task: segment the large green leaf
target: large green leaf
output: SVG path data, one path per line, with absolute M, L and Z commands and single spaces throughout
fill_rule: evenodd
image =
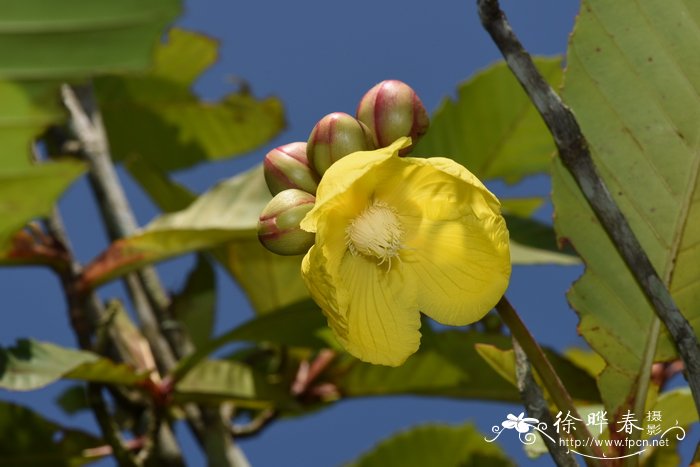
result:
M 166 25 L 176 17 L 180 10 L 180 0 L 153 0 L 146 2 L 138 0 L 64 0 L 60 2 L 48 2 L 44 0 L 24 0 L 20 2 L 4 2 L 2 19 L 0 23 L 0 54 L 3 58 L 0 68 L 0 77 L 15 79 L 29 79 L 34 80 L 89 76 L 97 73 L 141 70 L 149 65 L 152 47 Z
M 456 426 L 433 424 L 416 427 L 393 436 L 381 442 L 369 452 L 364 454 L 356 461 L 346 465 L 346 467 L 423 467 L 428 466 L 451 467 L 503 467 L 515 465 L 506 456 L 497 444 L 490 444 L 484 441 L 484 435 L 480 433 L 470 424 Z
M 0 263 L 21 263 L 31 261 L 31 252 L 13 244 L 13 235 L 32 219 L 48 214 L 54 204 L 63 192 L 84 170 L 84 166 L 80 163 L 66 160 L 61 162 L 41 164 L 35 167 L 30 167 L 19 169 L 8 169 L 0 168 Z
M 79 430 L 65 428 L 43 418 L 38 414 L 27 408 L 4 402 L 0 402 L 0 465 L 13 466 L 43 467 L 47 466 L 58 467 L 76 467 L 91 461 L 83 457 L 83 451 L 100 446 L 104 443 L 98 438 Z
M 136 373 L 132 368 L 125 365 L 115 363 L 90 352 L 67 349 L 52 344 L 31 340 L 23 339 L 18 341 L 15 347 L 0 349 L 0 388 L 22 391 L 36 389 L 47 385 L 61 378 L 66 378 L 97 382 L 129 385 L 143 381 L 148 375 Z
M 564 98 L 573 109 L 589 142 L 596 166 L 662 279 L 669 288 L 678 306 L 696 329 L 700 329 L 700 195 L 698 188 L 700 159 L 700 63 L 696 58 L 700 43 L 700 3 L 675 0 L 584 0 L 569 47 Z M 561 238 L 572 243 L 586 264 L 586 271 L 569 293 L 569 301 L 582 317 L 578 328 L 594 349 L 609 363 L 599 382 L 607 407 L 613 411 L 623 403 L 633 389 L 654 313 L 569 174 L 557 160 L 553 174 L 553 195 L 556 212 L 556 227 Z M 663 338 L 656 358 L 665 359 L 674 355 L 669 341 Z
M 215 41 L 201 35 L 179 29 L 169 31 L 167 42 L 157 49 L 153 68 L 147 75 L 126 77 L 110 76 L 96 80 L 96 88 L 113 155 L 116 159 L 127 160 L 134 155 L 140 156 L 162 170 L 181 169 L 203 161 L 228 157 L 249 151 L 267 142 L 280 132 L 285 123 L 281 102 L 274 98 L 257 100 L 246 90 L 228 94 L 218 102 L 202 102 L 190 88 L 198 76 L 216 60 L 217 46 Z
M 60 105 L 59 82 L 109 72 L 137 71 L 146 68 L 150 64 L 152 48 L 157 41 L 165 25 L 179 13 L 181 0 L 156 0 L 144 3 L 138 0 L 69 0 L 58 2 L 48 2 L 44 0 L 27 0 L 20 2 L 4 2 L 0 30 L 0 101 L 0 136 L 3 146 L 0 162 L 4 168 L 20 168 L 29 166 L 30 143 L 49 125 L 61 122 L 65 116 Z
M 538 113 L 504 62 L 498 62 L 458 87 L 456 100 L 446 99 L 432 116 L 430 129 L 417 145 L 412 153 L 427 156 L 444 156 L 452 158 L 466 167 L 480 179 L 502 178 L 512 183 L 530 175 L 548 172 L 551 156 L 555 150 L 552 138 Z M 562 73 L 561 60 L 557 58 L 536 58 L 536 63 L 545 78 L 556 87 L 560 84 Z
M 301 256 L 293 257 L 278 256 L 264 249 L 257 239 L 257 221 L 260 213 L 271 197 L 263 178 L 261 165 L 235 176 L 215 186 L 184 210 L 164 215 L 156 219 L 137 235 L 114 243 L 110 248 L 86 268 L 84 275 L 85 285 L 93 287 L 147 264 L 192 251 L 217 247 L 216 256 L 229 270 L 243 287 L 256 310 L 262 313 L 272 311 L 305 298 L 309 296 L 300 275 Z M 167 179 L 160 177 L 159 193 L 168 193 Z M 146 169 L 142 165 L 140 173 L 145 174 Z M 150 172 L 150 177 L 156 177 L 155 172 Z

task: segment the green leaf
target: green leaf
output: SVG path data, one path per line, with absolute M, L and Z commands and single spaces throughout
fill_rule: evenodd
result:
M 147 374 L 138 374 L 132 369 L 124 365 L 115 363 L 90 352 L 67 349 L 52 344 L 23 339 L 18 341 L 15 347 L 0 349 L 0 388 L 19 391 L 31 390 L 43 387 L 61 378 L 66 378 L 97 382 L 131 385 L 146 379 Z
M 280 387 L 268 382 L 265 376 L 243 363 L 232 360 L 206 360 L 201 362 L 195 367 L 182 379 L 177 382 L 174 394 L 175 400 L 179 402 L 202 402 L 215 404 L 226 400 L 236 402 L 237 406 L 248 408 L 266 408 L 276 404 L 283 407 L 292 407 L 296 405 L 291 396 Z
M 700 21 L 700 3 L 678 1 L 584 0 L 568 50 L 566 82 L 563 97 L 572 108 L 587 138 L 598 170 L 676 303 L 695 329 L 700 329 L 700 285 L 697 266 L 700 262 L 700 150 L 700 63 L 695 59 L 700 42 L 697 26 Z M 579 329 L 586 340 L 609 363 L 599 382 L 608 409 L 614 412 L 633 390 L 654 313 L 569 174 L 557 160 L 553 172 L 553 199 L 556 210 L 555 226 L 561 238 L 572 243 L 586 264 L 586 271 L 569 292 L 569 301 L 581 317 Z M 674 351 L 668 339 L 661 339 L 657 359 L 672 358 Z
M 98 330 L 97 341 L 110 342 L 114 345 L 125 363 L 140 372 L 151 372 L 156 370 L 156 363 L 150 345 L 140 330 L 133 322 L 120 301 L 116 300 L 108 301 L 106 314 L 108 318 Z M 106 339 L 105 333 L 109 335 L 109 339 Z
M 539 208 L 541 208 L 545 201 L 544 197 L 535 196 L 531 197 L 511 198 L 500 198 L 502 212 L 505 215 L 509 215 L 527 218 L 531 217 Z
M 412 153 L 426 156 L 449 156 L 466 167 L 480 179 L 502 178 L 512 184 L 526 176 L 548 172 L 551 157 L 555 150 L 551 136 L 533 105 L 504 62 L 499 62 L 480 73 L 475 77 L 459 86 L 457 100 L 446 99 L 433 114 L 429 131 L 419 142 Z M 535 62 L 545 78 L 556 87 L 561 81 L 562 71 L 560 58 L 536 58 Z
M 356 396 L 395 394 L 416 394 L 517 402 L 520 400 L 514 385 L 508 382 L 478 355 L 475 345 L 481 343 L 506 349 L 510 344 L 510 338 L 500 335 L 475 332 L 448 331 L 433 333 L 424 329 L 421 347 L 417 353 L 410 357 L 404 365 L 395 368 L 366 364 L 354 359 L 339 363 L 330 373 L 330 378 L 346 396 Z M 597 402 L 600 398 L 593 378 L 554 353 L 549 353 L 555 362 L 555 367 L 574 398 L 584 401 Z
M 126 161 L 135 154 L 161 170 L 181 169 L 208 160 L 215 160 L 247 152 L 269 141 L 281 131 L 285 125 L 282 104 L 277 98 L 255 99 L 246 89 L 225 95 L 219 102 L 202 102 L 190 88 L 198 76 L 216 60 L 217 45 L 214 40 L 198 34 L 179 29 L 169 31 L 167 42 L 156 50 L 154 66 L 150 73 L 140 76 L 118 77 L 113 75 L 96 80 L 96 90 L 114 158 Z
M 688 427 L 697 422 L 698 422 L 698 413 L 693 400 L 689 387 L 683 387 L 660 394 L 652 410 L 660 412 L 662 417 L 661 425 L 663 430 L 668 428 L 677 424 L 682 427 Z
M 32 253 L 26 252 L 20 248 L 13 248 L 12 236 L 32 219 L 48 214 L 51 209 L 65 189 L 78 177 L 84 172 L 83 164 L 68 160 L 59 162 L 42 164 L 34 167 L 20 169 L 0 170 L 0 263 L 20 263 L 32 260 L 23 255 Z
M 596 402 L 599 398 L 593 377 L 586 371 L 576 365 L 566 358 L 552 351 L 546 350 L 546 354 L 565 386 L 570 392 L 573 398 L 585 403 Z M 499 375 L 517 388 L 517 383 L 515 371 L 515 357 L 512 349 L 504 350 L 492 344 L 476 344 L 476 351 Z M 543 388 L 539 376 L 535 371 L 535 378 Z
M 77 384 L 70 386 L 60 393 L 56 400 L 57 405 L 68 415 L 73 415 L 90 409 L 90 405 L 86 393 L 85 385 Z
M 59 2 L 47 2 L 43 0 L 22 0 L 5 6 L 0 24 L 0 54 L 3 58 L 0 68 L 0 77 L 6 78 L 34 80 L 89 76 L 97 73 L 141 70 L 149 65 L 151 57 L 151 50 L 166 24 L 172 21 L 180 12 L 180 0 L 153 0 L 146 2 L 135 0 L 104 0 L 97 2 L 89 0 L 66 0 Z
M 361 456 L 357 461 L 350 463 L 345 467 L 422 467 L 429 466 L 452 467 L 478 467 L 485 466 L 494 467 L 515 465 L 505 455 L 497 444 L 489 444 L 484 439 L 484 435 L 480 433 L 470 424 L 456 426 L 433 424 L 429 424 L 413 428 L 382 441 L 371 451 Z
M 511 260 L 513 264 L 543 264 L 576 265 L 580 264 L 580 260 L 571 247 L 560 249 L 557 243 L 555 231 L 552 226 L 535 220 L 506 214 L 505 217 L 510 236 L 510 244 Z
M 273 313 L 259 315 L 238 327 L 214 339 L 199 347 L 195 353 L 181 360 L 174 371 L 175 379 L 188 372 L 193 365 L 226 344 L 236 341 L 242 341 L 256 343 L 272 343 L 282 345 L 320 349 L 329 346 L 322 336 L 327 331 L 326 320 L 319 308 L 312 300 L 308 299 L 285 307 Z
M 66 428 L 45 419 L 30 409 L 5 402 L 0 402 L 0 464 L 9 466 L 60 467 L 76 467 L 93 460 L 83 457 L 84 450 L 100 446 L 103 442 L 99 439 L 82 431 Z
M 16 82 L 0 80 L 0 101 L 2 105 L 0 109 L 0 139 L 4 148 L 0 154 L 0 161 L 3 171 L 13 171 L 31 168 L 30 158 L 31 142 L 42 133 L 47 126 L 61 122 L 65 117 L 58 95 L 58 83 L 50 81 L 38 81 Z
M 148 195 L 155 204 L 164 212 L 174 212 L 185 209 L 196 200 L 197 196 L 191 192 L 186 188 L 170 179 L 164 172 L 159 170 L 141 157 L 136 155 L 132 155 L 124 162 L 124 166 L 141 187 Z
M 176 320 L 184 327 L 196 348 L 203 346 L 210 338 L 213 329 L 216 305 L 216 279 L 214 270 L 210 262 L 203 256 L 199 254 L 196 266 L 190 273 L 184 288 L 181 292 L 174 296 L 171 307 L 172 313 Z
M 235 176 L 215 186 L 184 210 L 164 215 L 154 220 L 140 233 L 132 237 L 114 242 L 107 251 L 86 267 L 83 277 L 86 286 L 94 287 L 148 264 L 193 251 L 218 247 L 215 254 L 242 286 L 257 311 L 263 313 L 275 310 L 309 296 L 300 274 L 301 257 L 282 257 L 265 250 L 257 239 L 257 224 L 260 212 L 272 197 L 265 184 L 261 165 Z
M 256 235 L 252 235 L 245 239 L 239 239 L 216 251 L 216 257 L 224 264 L 240 286 L 244 289 L 254 309 L 261 314 L 269 313 L 309 297 L 309 293 L 301 277 L 301 263 L 304 256 L 280 256 L 269 251 L 261 245 Z
M 65 113 L 60 103 L 59 88 L 61 82 L 88 77 L 100 73 L 144 70 L 151 62 L 152 50 L 164 28 L 180 11 L 180 0 L 154 0 L 146 3 L 136 0 L 105 0 L 98 2 L 87 0 L 68 0 L 60 2 L 47 2 L 43 0 L 28 0 L 5 5 L 0 23 L 0 89 L 0 141 L 4 142 L 0 162 L 5 169 L 28 168 L 31 142 L 50 124 L 59 124 L 65 119 Z

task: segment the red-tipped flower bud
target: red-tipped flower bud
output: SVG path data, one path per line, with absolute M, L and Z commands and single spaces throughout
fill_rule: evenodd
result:
M 429 116 L 419 97 L 411 87 L 399 80 L 385 80 L 376 85 L 365 94 L 359 103 L 356 114 L 358 119 L 370 129 L 379 147 L 386 147 L 400 137 L 407 136 L 412 138 L 412 146 L 401 151 L 401 155 L 407 153 L 427 131 L 429 126 Z
M 268 188 L 273 196 L 287 189 L 299 189 L 308 193 L 315 194 L 318 184 L 318 177 L 310 166 L 308 162 L 306 151 L 307 142 L 294 142 L 279 147 L 268 152 L 264 160 L 264 175 Z
M 300 222 L 313 207 L 315 202 L 315 196 L 297 189 L 288 189 L 277 194 L 267 205 L 261 213 L 258 224 L 258 237 L 261 243 L 269 250 L 277 254 L 287 256 L 305 254 L 314 242 L 315 234 L 304 231 L 300 227 Z
M 314 127 L 308 140 L 307 153 L 311 165 L 321 177 L 331 165 L 341 158 L 353 152 L 371 150 L 375 149 L 375 144 L 370 131 L 364 124 L 346 113 L 334 112 L 323 117 Z

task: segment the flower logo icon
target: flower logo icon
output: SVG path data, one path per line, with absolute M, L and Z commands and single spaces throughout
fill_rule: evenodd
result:
M 524 412 L 521 412 L 517 417 L 512 414 L 507 414 L 507 419 L 502 422 L 503 428 L 508 429 L 516 429 L 520 433 L 527 433 L 534 424 L 536 425 L 540 420 L 534 418 L 524 417 Z

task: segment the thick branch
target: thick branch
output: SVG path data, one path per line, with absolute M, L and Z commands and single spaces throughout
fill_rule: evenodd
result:
M 594 165 L 588 144 L 573 114 L 538 72 L 531 58 L 515 35 L 500 8 L 497 0 L 477 0 L 482 24 L 491 36 L 505 58 L 510 68 L 540 113 L 553 136 L 562 162 L 572 175 L 607 233 L 658 316 L 669 331 L 686 366 L 688 380 L 696 406 L 700 411 L 700 346 L 693 329 L 682 314 L 642 248 L 626 219 L 614 201 Z

